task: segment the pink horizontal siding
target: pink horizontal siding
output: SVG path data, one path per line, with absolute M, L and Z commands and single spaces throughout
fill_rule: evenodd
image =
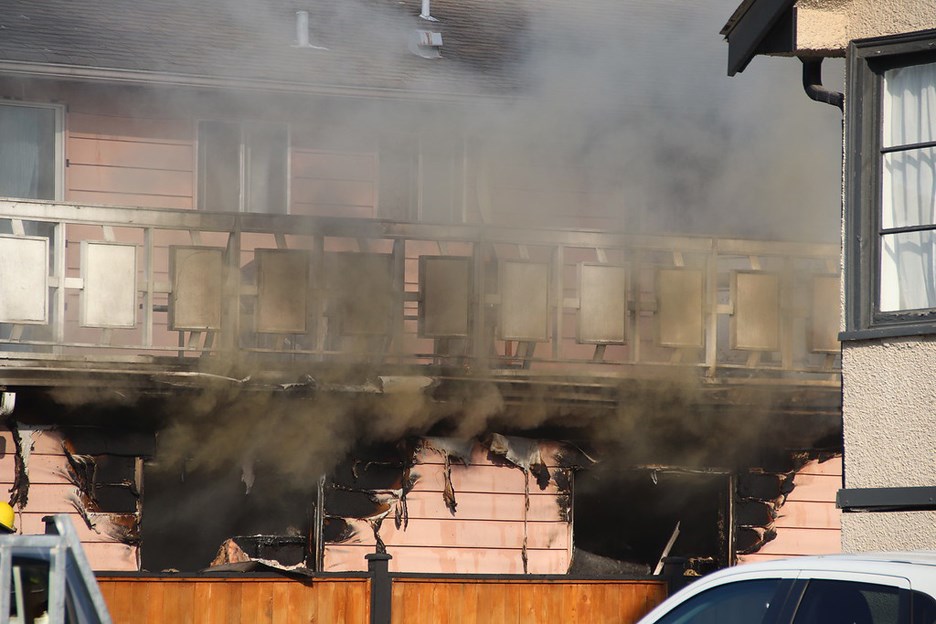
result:
M 69 201 L 115 205 L 169 208 L 194 208 L 195 169 L 194 164 L 194 123 L 190 120 L 173 120 L 71 112 L 66 117 L 66 152 L 67 158 L 65 199 Z
M 443 496 L 446 483 L 443 455 L 431 448 L 422 448 L 409 474 L 417 479 L 407 498 L 408 524 L 396 528 L 392 511 L 383 521 L 379 530 L 381 539 L 393 557 L 390 567 L 396 571 L 454 573 L 523 573 L 524 547 L 528 558 L 527 573 L 562 574 L 567 571 L 571 557 L 571 525 L 563 511 L 560 498 L 562 494 L 552 479 L 542 491 L 531 473 L 528 482 L 522 469 L 506 461 L 491 462 L 487 448 L 475 444 L 466 465 L 453 460 L 450 466 L 452 488 L 456 504 L 454 512 L 449 509 Z M 375 551 L 376 541 L 371 524 L 367 520 L 344 519 L 355 532 L 349 540 L 325 544 L 325 569 L 331 571 L 365 570 L 364 554 Z M 540 449 L 545 464 L 555 466 L 558 446 L 542 442 Z
M 483 547 L 463 548 L 414 547 L 388 546 L 388 551 L 393 557 L 389 563 L 390 570 L 394 572 L 424 572 L 454 574 L 523 574 L 524 570 L 519 550 L 509 549 L 495 549 Z M 339 572 L 366 569 L 365 555 L 374 552 L 373 545 L 328 545 L 324 571 Z M 568 570 L 569 557 L 566 552 L 553 549 L 527 549 L 528 563 L 527 568 L 528 574 L 563 574 Z
M 410 519 L 406 528 L 397 529 L 391 517 L 382 524 L 380 530 L 381 537 L 385 544 L 393 544 L 398 546 L 468 548 L 483 544 L 486 548 L 499 549 L 519 549 L 526 533 L 528 548 L 547 549 L 568 547 L 568 524 L 560 521 L 531 521 L 526 523 L 507 520 L 460 520 L 456 511 L 455 517 L 448 519 Z M 376 542 L 370 525 L 365 520 L 354 520 L 349 523 L 356 531 L 355 535 L 345 543 L 374 546 Z

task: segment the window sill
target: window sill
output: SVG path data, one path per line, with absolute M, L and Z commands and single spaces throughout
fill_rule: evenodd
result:
M 897 325 L 876 327 L 864 329 L 843 331 L 839 333 L 838 339 L 842 342 L 868 340 L 903 337 L 932 335 L 936 335 L 936 321 L 929 321 L 929 322 L 904 325 Z

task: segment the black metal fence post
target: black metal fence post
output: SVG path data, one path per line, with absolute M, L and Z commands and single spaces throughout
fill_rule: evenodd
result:
M 667 581 L 669 595 L 672 595 L 690 583 L 694 579 L 685 577 L 685 573 L 689 559 L 684 557 L 668 556 L 663 559 L 663 568 L 661 576 Z
M 368 563 L 368 570 L 371 576 L 370 624 L 391 624 L 392 582 L 389 572 L 389 561 L 392 557 L 385 553 L 369 553 L 365 557 Z

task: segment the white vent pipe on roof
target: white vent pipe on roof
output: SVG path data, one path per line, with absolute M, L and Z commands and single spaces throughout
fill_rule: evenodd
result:
M 309 20 L 307 11 L 296 11 L 296 47 L 310 47 L 309 36 Z
M 311 44 L 309 34 L 309 18 L 308 11 L 303 10 L 301 11 L 296 11 L 296 39 L 294 47 L 302 48 L 306 48 L 318 50 L 327 50 L 327 48 Z
M 425 20 L 432 21 L 439 21 L 431 15 L 431 9 L 430 4 L 431 0 L 422 0 L 421 12 L 419 17 Z

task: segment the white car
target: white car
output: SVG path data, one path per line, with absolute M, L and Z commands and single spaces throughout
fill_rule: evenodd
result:
M 936 552 L 913 552 L 909 553 L 870 553 L 806 557 L 742 565 L 722 570 L 702 578 L 673 595 L 640 620 L 641 624 L 936 624 Z

